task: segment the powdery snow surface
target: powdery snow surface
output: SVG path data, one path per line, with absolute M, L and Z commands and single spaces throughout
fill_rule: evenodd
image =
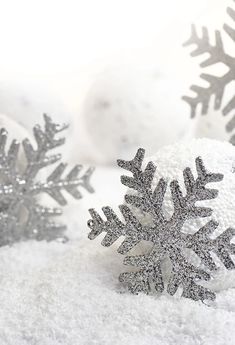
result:
M 209 307 L 200 303 L 175 297 L 163 296 L 133 296 L 122 290 L 117 281 L 117 277 L 122 269 L 121 262 L 114 249 L 103 249 L 95 242 L 87 242 L 85 236 L 79 241 L 69 244 L 23 243 L 1 251 L 2 272 L 0 302 L 1 303 L 0 314 L 1 325 L 0 344 L 24 345 L 33 344 L 48 345 L 61 344 L 65 345 L 112 344 L 173 344 L 227 344 L 234 344 L 235 332 L 234 326 L 235 316 L 235 292 L 231 289 L 218 294 L 215 306 Z
M 65 209 L 65 217 L 69 228 L 68 233 L 71 239 L 67 244 L 38 242 L 31 241 L 1 248 L 0 253 L 1 268 L 0 319 L 0 345 L 6 345 L 112 345 L 186 345 L 233 345 L 235 337 L 235 292 L 234 288 L 224 289 L 217 293 L 217 301 L 211 306 L 174 296 L 162 295 L 144 295 L 132 296 L 118 283 L 118 276 L 125 268 L 122 264 L 123 257 L 116 252 L 117 245 L 107 249 L 100 245 L 102 235 L 94 241 L 87 240 L 88 229 L 85 222 L 90 218 L 87 211 L 88 207 L 96 207 L 98 211 L 102 205 L 109 205 L 116 208 L 122 201 L 125 190 L 119 182 L 120 169 L 98 168 L 93 180 L 97 193 L 93 195 L 85 195 L 84 199 Z M 198 144 L 202 149 L 211 146 L 211 156 L 207 156 L 215 165 L 213 152 L 219 152 L 228 157 L 226 161 L 232 161 L 233 151 L 231 145 L 204 140 Z M 159 164 L 163 164 L 163 157 L 169 159 L 170 148 L 166 148 L 155 156 Z M 175 159 L 173 163 L 183 169 L 183 158 Z M 192 155 L 199 152 L 195 150 L 196 144 L 192 144 Z M 225 163 L 218 161 L 218 166 L 225 167 Z M 185 161 L 187 166 L 188 158 L 185 152 Z M 177 145 L 171 152 L 176 152 Z

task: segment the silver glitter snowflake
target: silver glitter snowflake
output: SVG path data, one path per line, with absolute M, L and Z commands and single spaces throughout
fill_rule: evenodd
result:
M 196 205 L 197 202 L 216 198 L 218 194 L 217 189 L 207 189 L 206 184 L 213 182 L 220 182 L 224 175 L 207 172 L 201 158 L 197 157 L 195 161 L 197 174 L 197 178 L 194 177 L 190 168 L 186 168 L 183 173 L 186 192 L 184 196 L 177 179 L 170 183 L 170 189 L 174 209 L 170 217 L 166 216 L 163 208 L 163 204 L 167 187 L 167 181 L 161 178 L 153 191 L 152 183 L 157 167 L 150 161 L 144 170 L 141 169 L 144 157 L 144 149 L 139 149 L 133 160 L 129 161 L 118 160 L 118 165 L 132 173 L 133 177 L 121 176 L 121 183 L 134 190 L 135 194 L 125 194 L 126 204 L 119 206 L 124 220 L 120 220 L 113 210 L 109 207 L 103 207 L 103 212 L 106 218 L 104 221 L 94 209 L 89 210 L 92 219 L 87 222 L 91 230 L 88 237 L 92 240 L 102 233 L 106 233 L 102 241 L 102 246 L 110 246 L 121 237 L 125 237 L 117 251 L 124 255 L 128 253 L 142 241 L 147 241 L 151 243 L 151 248 L 145 255 L 131 255 L 125 257 L 124 264 L 140 268 L 132 272 L 121 273 L 119 280 L 126 285 L 133 294 L 141 292 L 147 293 L 154 289 L 159 292 L 163 292 L 165 284 L 162 273 L 162 263 L 167 257 L 171 263 L 171 272 L 167 287 L 167 291 L 170 295 L 174 295 L 180 286 L 183 290 L 182 296 L 197 300 L 215 300 L 215 293 L 196 283 L 201 280 L 209 281 L 210 277 L 209 271 L 216 270 L 216 265 L 211 254 L 212 251 L 221 261 L 227 269 L 234 269 L 235 266 L 229 254 L 235 254 L 235 245 L 230 242 L 235 233 L 235 229 L 229 228 L 216 238 L 209 237 L 218 226 L 217 222 L 211 220 L 194 234 L 187 234 L 182 231 L 184 225 L 188 220 L 212 216 L 212 209 Z M 139 209 L 145 214 L 149 214 L 152 219 L 152 225 L 144 226 L 127 204 Z M 185 256 L 185 249 L 192 250 L 201 260 L 203 268 L 199 268 L 190 263 Z
M 191 54 L 193 57 L 208 53 L 210 56 L 199 65 L 203 68 L 214 65 L 218 63 L 223 63 L 227 68 L 227 72 L 221 76 L 216 76 L 204 73 L 200 77 L 209 83 L 209 87 L 203 87 L 195 85 L 191 85 L 191 90 L 195 92 L 195 97 L 184 96 L 183 99 L 190 105 L 191 111 L 191 117 L 195 117 L 197 108 L 200 103 L 202 107 L 201 111 L 203 115 L 207 114 L 211 99 L 214 97 L 214 109 L 218 110 L 222 108 L 223 115 L 226 115 L 235 109 L 235 94 L 226 105 L 222 106 L 223 97 L 224 95 L 226 86 L 235 80 L 235 57 L 231 56 L 225 52 L 222 37 L 220 31 L 215 31 L 215 44 L 210 43 L 208 31 L 207 27 L 203 27 L 201 37 L 197 32 L 195 27 L 193 24 L 192 29 L 191 36 L 187 42 L 185 42 L 184 46 L 197 45 Z M 222 27 L 225 32 L 233 41 L 235 44 L 235 30 L 226 24 Z M 226 129 L 227 133 L 231 133 L 235 127 L 235 113 L 227 124 Z M 228 8 L 227 11 L 228 15 L 235 21 L 235 12 L 232 8 Z M 230 140 L 235 145 L 235 135 L 233 135 Z
M 54 199 L 59 205 L 64 206 L 67 202 L 61 191 L 65 191 L 77 199 L 83 197 L 77 187 L 82 187 L 90 192 L 94 192 L 89 180 L 94 168 L 89 168 L 82 176 L 78 177 L 82 168 L 81 164 L 76 166 L 64 177 L 62 177 L 66 167 L 64 163 L 60 162 L 49 175 L 44 183 L 37 180 L 39 172 L 43 169 L 61 160 L 61 154 L 48 154 L 48 152 L 64 144 L 65 138 L 57 138 L 58 134 L 67 128 L 66 124 L 61 126 L 53 123 L 49 116 L 44 115 L 45 127 L 43 130 L 38 124 L 34 128 L 34 135 L 36 146 L 27 139 L 23 140 L 22 145 L 23 150 L 26 160 L 25 166 L 20 168 L 19 155 L 20 143 L 13 139 L 7 151 L 6 147 L 7 141 L 7 133 L 5 129 L 0 130 L 0 246 L 27 239 L 46 240 L 50 241 L 55 239 L 66 240 L 67 238 L 63 235 L 66 228 L 64 225 L 57 223 L 52 219 L 56 216 L 60 216 L 62 212 L 61 208 L 53 208 L 40 205 L 38 198 L 42 193 L 45 193 Z

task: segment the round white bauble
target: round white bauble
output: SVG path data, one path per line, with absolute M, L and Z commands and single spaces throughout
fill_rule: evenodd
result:
M 183 90 L 181 90 L 180 81 L 173 81 L 169 78 L 164 77 L 152 70 L 146 70 L 128 67 L 121 67 L 123 68 L 109 70 L 100 75 L 90 89 L 86 98 L 83 109 L 83 115 L 87 131 L 94 148 L 95 159 L 107 163 L 114 163 L 117 157 L 121 157 L 126 158 L 134 153 L 139 146 L 143 146 L 151 153 L 153 153 L 162 146 L 184 138 L 192 137 L 195 125 L 195 121 L 190 118 L 187 104 L 180 100 Z
M 26 129 L 31 134 L 33 127 L 37 124 L 44 126 L 43 114 L 45 113 L 51 117 L 53 121 L 60 124 L 63 123 L 67 123 L 72 124 L 73 119 L 71 113 L 63 102 L 56 97 L 53 93 L 39 85 L 28 82 L 21 83 L 13 82 L 0 82 L 0 113 L 4 114 L 9 118 L 10 118 L 21 127 Z M 60 152 L 63 152 L 67 159 L 71 155 L 73 127 L 71 124 L 65 135 L 67 139 L 66 141 L 66 145 L 60 148 Z
M 42 121 L 42 117 L 44 113 L 48 114 L 49 116 L 53 117 L 54 121 L 63 122 L 68 122 L 70 119 L 70 115 L 63 102 L 59 100 L 48 90 L 32 83 L 18 83 L 2 82 L 0 85 L 0 112 L 5 114 L 19 123 L 24 127 L 31 131 L 33 126 L 37 123 Z
M 207 184 L 206 188 L 214 188 L 219 190 L 218 197 L 212 200 L 201 201 L 197 204 L 212 208 L 213 212 L 211 217 L 203 218 L 199 218 L 195 220 L 187 220 L 182 231 L 188 233 L 194 233 L 204 225 L 211 219 L 216 221 L 220 224 L 211 237 L 215 237 L 230 227 L 235 228 L 235 148 L 229 142 L 222 142 L 210 139 L 192 139 L 186 145 L 181 142 L 167 146 L 157 151 L 155 155 L 145 159 L 144 166 L 151 160 L 158 167 L 153 180 L 152 186 L 153 190 L 157 185 L 160 178 L 166 179 L 168 183 L 168 187 L 164 201 L 164 210 L 167 216 L 171 215 L 173 211 L 173 207 L 169 185 L 172 180 L 178 180 L 183 192 L 185 192 L 183 178 L 183 170 L 187 167 L 191 168 L 195 178 L 197 177 L 195 165 L 195 159 L 199 156 L 202 158 L 207 171 L 215 173 L 221 173 L 225 176 L 221 182 Z M 212 273 L 213 279 L 206 285 L 211 287 L 215 291 L 235 286 L 235 272 L 226 270 L 222 264 L 216 258 L 216 262 L 219 268 L 217 272 Z M 139 209 L 133 208 L 134 211 L 143 224 L 147 225 L 151 223 L 151 217 L 145 215 Z M 190 261 L 195 264 L 201 264 L 198 258 L 194 253 L 190 253 Z M 133 193 L 131 190 L 127 193 Z M 144 250 L 145 246 L 141 248 Z

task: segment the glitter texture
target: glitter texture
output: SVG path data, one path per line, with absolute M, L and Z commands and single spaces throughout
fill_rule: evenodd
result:
M 168 183 L 162 177 L 153 191 L 151 187 L 154 175 L 157 167 L 150 161 L 142 171 L 142 166 L 145 150 L 139 149 L 133 160 L 129 161 L 118 160 L 118 165 L 132 173 L 134 177 L 126 176 L 121 177 L 122 184 L 134 190 L 135 194 L 125 194 L 126 204 L 119 206 L 124 220 L 120 220 L 113 210 L 109 207 L 103 207 L 103 212 L 107 220 L 104 221 L 94 209 L 89 210 L 92 219 L 87 222 L 90 229 L 89 238 L 94 239 L 103 232 L 106 233 L 102 241 L 103 246 L 109 246 L 122 236 L 126 237 L 118 248 L 118 252 L 124 255 L 131 251 L 141 241 L 147 241 L 153 244 L 148 253 L 141 255 L 126 256 L 123 264 L 139 268 L 139 271 L 122 273 L 118 280 L 128 286 L 129 291 L 135 294 L 140 292 L 149 293 L 152 289 L 162 293 L 167 284 L 167 291 L 170 295 L 174 295 L 180 286 L 183 290 L 182 296 L 196 300 L 215 300 L 215 293 L 197 283 L 199 280 L 210 280 L 209 271 L 216 269 L 216 265 L 210 252 L 214 252 L 227 269 L 234 269 L 235 266 L 229 254 L 235 254 L 235 245 L 229 242 L 235 234 L 235 229 L 229 228 L 216 238 L 209 237 L 218 226 L 217 222 L 211 220 L 194 234 L 187 234 L 182 232 L 183 224 L 191 219 L 212 216 L 212 208 L 195 205 L 197 202 L 214 199 L 218 194 L 218 190 L 205 188 L 208 183 L 219 182 L 224 178 L 222 174 L 207 172 L 201 158 L 197 157 L 195 161 L 197 174 L 197 178 L 195 178 L 190 168 L 184 169 L 183 174 L 185 189 L 185 196 L 177 180 L 170 181 L 170 189 L 174 209 L 171 217 L 166 217 L 163 211 L 163 203 Z M 152 226 L 143 226 L 127 204 L 135 207 L 151 215 L 153 222 Z M 201 260 L 203 268 L 196 267 L 188 261 L 185 255 L 185 249 L 192 250 Z M 162 263 L 167 257 L 171 263 L 171 273 L 168 283 L 164 281 L 162 273 Z
M 66 228 L 64 225 L 57 223 L 53 221 L 54 216 L 59 216 L 62 212 L 61 208 L 54 208 L 42 206 L 38 202 L 38 197 L 43 193 L 45 193 L 54 199 L 60 206 L 64 206 L 67 202 L 61 191 L 65 191 L 78 200 L 83 196 L 77 188 L 80 186 L 91 192 L 94 190 L 90 185 L 89 180 L 94 168 L 89 168 L 82 177 L 77 177 L 83 166 L 77 165 L 63 178 L 61 177 L 66 167 L 65 163 L 59 163 L 55 169 L 50 173 L 45 182 L 40 182 L 36 180 L 38 174 L 42 169 L 51 165 L 61 160 L 61 154 L 55 154 L 47 155 L 48 152 L 55 148 L 64 144 L 65 138 L 57 138 L 57 134 L 67 128 L 67 125 L 58 125 L 52 122 L 50 116 L 44 115 L 45 127 L 43 130 L 38 124 L 34 128 L 34 134 L 36 147 L 27 139 L 23 140 L 22 145 L 26 160 L 25 168 L 19 169 L 19 154 L 20 144 L 15 139 L 11 143 L 8 150 L 6 149 L 7 139 L 7 133 L 5 129 L 1 129 L 0 134 L 0 230 L 0 246 L 13 243 L 22 240 L 31 239 L 42 240 L 44 239 L 49 241 L 59 239 L 62 241 L 68 240 L 63 234 Z
M 202 105 L 201 109 L 202 115 L 208 114 L 210 101 L 214 96 L 214 109 L 217 110 L 221 108 L 225 89 L 227 85 L 235 80 L 235 57 L 231 56 L 225 52 L 222 37 L 220 31 L 215 31 L 215 45 L 211 44 L 209 39 L 208 28 L 203 27 L 201 37 L 197 32 L 195 27 L 193 24 L 192 29 L 191 36 L 187 42 L 183 46 L 196 45 L 196 47 L 190 55 L 194 57 L 207 53 L 210 56 L 199 65 L 203 68 L 220 63 L 225 64 L 227 72 L 221 76 L 215 76 L 203 73 L 200 77 L 204 80 L 209 83 L 209 87 L 203 87 L 195 85 L 191 85 L 191 90 L 195 92 L 196 96 L 192 97 L 186 96 L 182 98 L 190 105 L 191 111 L 191 116 L 195 117 L 197 108 L 200 103 Z M 235 94 L 223 108 L 222 106 L 222 111 L 223 115 L 228 115 L 235 107 Z M 235 29 L 234 29 L 225 23 L 223 29 L 230 38 L 235 42 Z M 226 125 L 226 130 L 228 133 L 232 132 L 235 127 L 235 114 Z M 227 11 L 228 15 L 235 21 L 235 12 L 232 8 L 228 8 Z M 235 144 L 235 135 L 233 135 L 230 140 L 231 143 Z

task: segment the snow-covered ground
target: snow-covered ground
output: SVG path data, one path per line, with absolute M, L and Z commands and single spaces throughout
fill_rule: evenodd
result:
M 96 189 L 96 194 L 84 194 L 84 199 L 72 203 L 65 208 L 64 219 L 67 223 L 70 241 L 65 244 L 30 241 L 16 244 L 11 247 L 3 247 L 0 251 L 1 273 L 0 306 L 0 345 L 117 345 L 217 345 L 233 345 L 235 337 L 235 290 L 231 288 L 218 292 L 216 302 L 209 306 L 200 302 L 183 299 L 178 296 L 171 297 L 167 294 L 146 296 L 141 294 L 137 296 L 130 295 L 118 282 L 118 275 L 123 271 L 122 256 L 117 253 L 115 245 L 107 249 L 100 245 L 101 237 L 91 242 L 87 237 L 89 230 L 86 223 L 89 218 L 88 208 L 94 207 L 98 210 L 106 204 L 116 208 L 122 202 L 125 189 L 118 180 L 122 169 L 97 167 L 92 182 Z
M 235 337 L 235 290 L 229 290 L 218 293 L 216 305 L 211 307 L 198 302 L 166 296 L 148 296 L 144 295 L 134 296 L 124 293 L 118 283 L 117 277 L 122 269 L 121 260 L 117 255 L 114 248 L 106 250 L 95 242 L 88 242 L 85 232 L 79 240 L 70 242 L 65 245 L 53 243 L 48 244 L 33 242 L 18 244 L 11 248 L 3 248 L 0 253 L 1 263 L 0 323 L 0 345 L 109 345 L 113 344 L 118 345 L 205 345 L 209 344 L 218 345 L 233 345 Z M 76 225 L 73 232 L 85 230 Z

